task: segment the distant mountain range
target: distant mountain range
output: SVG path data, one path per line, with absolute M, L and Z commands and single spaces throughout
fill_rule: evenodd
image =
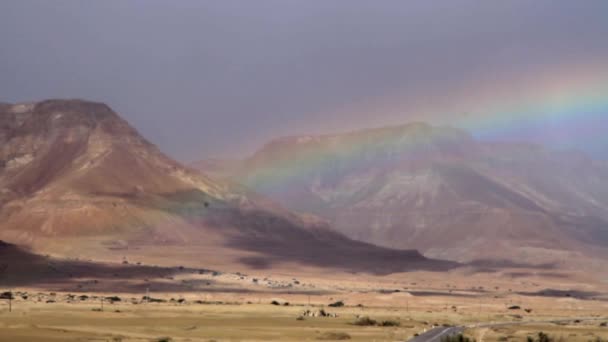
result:
M 0 105 L 0 240 L 28 247 L 34 252 L 64 257 L 116 261 L 127 258 L 165 265 L 181 263 L 198 266 L 238 268 L 243 267 L 268 268 L 286 264 L 333 268 L 356 272 L 361 271 L 383 273 L 420 269 L 441 270 L 453 267 L 453 263 L 427 259 L 414 250 L 394 250 L 352 240 L 330 229 L 326 222 L 309 215 L 294 214 L 275 203 L 233 182 L 214 180 L 195 170 L 181 165 L 159 151 L 106 105 L 82 100 L 49 100 L 36 103 Z
M 191 165 L 215 177 L 237 181 L 295 211 L 310 213 L 325 219 L 338 231 L 354 239 L 392 248 L 415 248 L 430 256 L 465 261 L 483 258 L 508 259 L 530 262 L 545 260 L 563 261 L 576 256 L 605 256 L 608 245 L 608 163 L 591 159 L 582 153 L 553 151 L 536 145 L 519 143 L 494 143 L 478 141 L 464 131 L 449 127 L 435 127 L 422 122 L 403 125 L 328 135 L 287 137 L 271 141 L 250 157 L 241 161 L 210 160 L 197 162 Z

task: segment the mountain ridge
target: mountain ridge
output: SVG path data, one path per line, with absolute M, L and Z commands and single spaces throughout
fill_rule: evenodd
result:
M 416 123 L 338 134 L 274 139 L 240 163 L 233 163 L 223 168 L 216 162 L 214 166 L 214 175 L 230 179 L 240 179 L 244 184 L 293 210 L 312 213 L 328 220 L 337 229 L 352 238 L 393 248 L 418 248 L 429 255 L 468 261 L 478 258 L 525 255 L 528 262 L 536 255 L 548 254 L 550 258 L 563 259 L 573 251 L 577 253 L 608 247 L 608 182 L 608 166 L 577 153 L 552 151 L 538 145 L 521 143 L 496 143 L 479 141 L 460 129 Z
M 416 269 L 440 270 L 455 267 L 454 263 L 431 260 L 412 250 L 391 250 L 352 240 L 330 229 L 324 221 L 311 216 L 296 214 L 234 182 L 214 180 L 171 159 L 150 143 L 107 105 L 83 100 L 48 100 L 36 103 L 0 106 L 0 240 L 28 246 L 36 253 L 117 262 L 123 258 L 142 259 L 161 265 L 173 266 L 177 263 L 225 268 L 270 268 L 285 264 L 363 272 L 391 273 Z

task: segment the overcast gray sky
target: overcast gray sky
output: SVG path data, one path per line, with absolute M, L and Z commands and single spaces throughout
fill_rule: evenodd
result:
M 448 123 L 467 112 L 485 110 L 473 104 L 476 92 L 497 84 L 503 93 L 516 99 L 523 86 L 554 73 L 568 75 L 574 67 L 589 66 L 585 71 L 604 70 L 608 60 L 608 0 L 471 1 L 285 0 L 149 1 L 63 1 L 1 0 L 0 5 L 0 101 L 17 102 L 56 98 L 82 98 L 106 102 L 170 155 L 184 161 L 211 157 L 236 156 L 249 152 L 270 138 L 293 134 L 338 131 L 424 119 Z M 608 145 L 589 138 L 581 147 L 596 153 Z

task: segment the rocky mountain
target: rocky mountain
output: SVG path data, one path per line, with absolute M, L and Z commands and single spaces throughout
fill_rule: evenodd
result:
M 483 258 L 515 259 L 530 262 L 541 260 L 565 260 L 573 256 L 603 254 L 608 244 L 608 164 L 593 160 L 581 153 L 553 151 L 536 145 L 513 143 L 493 143 L 477 141 L 465 131 L 449 127 L 436 127 L 423 123 L 410 124 L 331 135 L 289 137 L 273 140 L 241 163 L 216 161 L 194 165 L 221 177 L 234 179 L 294 210 L 311 213 L 326 219 L 338 230 L 351 238 L 393 248 L 416 248 L 431 256 L 464 260 Z
M 232 182 L 214 180 L 167 157 L 106 105 L 79 100 L 49 100 L 37 103 L 0 105 L 0 239 L 12 243 L 29 246 L 33 252 L 106 261 L 119 261 L 126 258 L 158 264 L 171 265 L 182 263 L 195 266 L 232 267 L 273 267 L 280 264 L 297 264 L 318 267 L 330 267 L 353 271 L 393 272 L 419 268 L 442 269 L 452 264 L 428 260 L 414 250 L 390 250 L 351 240 L 329 229 L 324 221 L 308 216 L 294 214 Z

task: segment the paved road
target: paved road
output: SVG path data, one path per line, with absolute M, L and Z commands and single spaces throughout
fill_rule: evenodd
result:
M 442 337 L 459 334 L 464 330 L 464 327 L 438 327 L 429 330 L 422 334 L 409 340 L 409 342 L 440 342 Z
M 420 335 L 409 340 L 408 342 L 440 342 L 442 337 L 459 334 L 466 328 L 462 326 L 457 326 L 455 327 L 439 327 L 431 329 Z M 575 318 L 556 320 L 519 321 L 499 322 L 480 323 L 467 326 L 470 328 L 493 327 L 515 325 L 521 325 L 535 323 L 558 323 L 571 322 L 575 320 L 586 321 L 604 321 L 608 319 L 605 317 L 601 318 L 596 317 L 592 318 Z

